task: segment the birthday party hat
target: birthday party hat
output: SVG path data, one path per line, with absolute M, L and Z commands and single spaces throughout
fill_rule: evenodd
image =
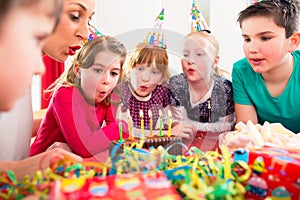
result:
M 94 25 L 89 24 L 89 29 L 90 35 L 89 33 L 88 41 L 90 41 L 97 37 L 99 37 L 103 35 L 101 32 L 96 29 L 96 27 L 92 26 Z
M 247 2 L 247 6 L 249 6 L 262 1 L 263 0 L 247 0 L 246 4 Z
M 204 17 L 201 12 L 198 8 L 198 7 L 195 2 L 195 0 L 193 0 L 190 16 L 191 16 L 190 21 L 191 19 L 190 26 L 190 33 L 193 32 L 208 31 L 209 33 L 209 28 Z
M 144 43 L 157 47 L 163 48 L 165 49 L 167 48 L 166 44 L 165 35 L 162 30 L 164 22 L 164 7 L 162 10 L 156 18 L 155 20 L 154 27 L 158 31 L 153 31 L 148 33 L 144 41 Z

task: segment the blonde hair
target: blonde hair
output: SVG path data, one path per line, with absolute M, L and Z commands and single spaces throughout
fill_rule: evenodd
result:
M 220 48 L 219 43 L 215 37 L 213 35 L 206 31 L 202 31 L 198 32 L 193 32 L 187 35 L 186 38 L 190 37 L 190 36 L 194 35 L 207 39 L 208 42 L 210 43 L 209 48 L 209 52 L 213 53 L 214 57 L 215 57 L 219 56 L 219 52 Z M 231 76 L 229 72 L 220 68 L 216 65 L 214 69 L 214 73 L 218 74 L 219 75 L 223 76 L 228 79 L 232 79 L 229 77 Z
M 162 74 L 162 78 L 166 81 L 168 81 L 170 77 L 170 72 L 168 66 L 168 55 L 166 49 L 165 49 L 147 44 L 143 43 L 139 43 L 141 44 L 138 44 L 134 52 L 132 52 L 126 64 L 126 72 L 128 72 L 132 69 L 141 64 L 147 64 L 150 66 L 154 61 L 157 68 Z
M 219 48 L 219 43 L 213 35 L 205 31 L 201 31 L 199 32 L 193 32 L 187 35 L 187 37 L 189 37 L 193 35 L 194 35 L 204 38 L 208 40 L 210 44 L 210 52 L 214 53 L 214 56 L 218 56 L 219 55 L 219 51 L 220 47 Z
M 122 78 L 123 74 L 122 69 L 123 64 L 126 57 L 126 50 L 125 46 L 113 37 L 109 36 L 102 36 L 97 38 L 96 38 L 89 42 L 83 45 L 83 46 L 75 57 L 72 64 L 70 68 L 57 79 L 45 92 L 49 92 L 53 93 L 56 90 L 62 85 L 76 86 L 76 87 L 80 88 L 80 79 L 75 76 L 74 69 L 75 64 L 81 68 L 87 69 L 91 67 L 94 63 L 96 55 L 99 53 L 107 50 L 120 55 L 121 73 L 120 72 L 119 83 Z M 104 101 L 108 104 L 110 103 L 110 95 L 108 95 Z

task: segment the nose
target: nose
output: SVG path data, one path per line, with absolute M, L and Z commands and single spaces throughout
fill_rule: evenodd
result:
M 258 42 L 257 42 L 253 40 L 254 41 L 251 41 L 248 47 L 250 53 L 254 53 L 258 51 Z
M 184 58 L 185 61 L 189 64 L 195 64 L 195 56 L 191 55 L 189 55 L 189 56 Z
M 146 82 L 149 81 L 149 77 L 150 73 L 149 75 L 149 70 L 144 70 L 141 75 L 142 81 Z
M 76 33 L 76 36 L 80 38 L 81 41 L 84 41 L 88 39 L 89 35 L 89 29 L 88 22 L 83 22 L 79 24 L 78 29 Z
M 110 76 L 109 72 L 106 72 L 105 74 L 104 72 L 100 78 L 99 83 L 103 85 L 107 85 L 111 82 L 110 77 Z

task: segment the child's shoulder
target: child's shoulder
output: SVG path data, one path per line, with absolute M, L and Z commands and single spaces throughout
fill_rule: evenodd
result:
M 185 82 L 185 77 L 183 73 L 179 73 L 181 74 L 178 74 L 171 76 L 169 82 L 171 84 L 175 84 L 173 83 L 178 84 L 179 84 L 183 82 L 184 80 Z
M 228 79 L 223 76 L 217 75 L 219 74 L 214 74 L 214 78 L 215 84 L 217 87 L 222 89 L 223 90 L 232 90 L 232 82 Z
M 79 92 L 79 89 L 78 91 L 77 87 L 69 85 L 61 85 L 55 92 L 54 96 L 59 96 L 66 95 L 70 94 L 69 95 L 73 93 L 74 91 L 74 90 Z
M 300 67 L 300 50 L 297 50 L 292 53 L 292 54 L 294 58 L 295 62 L 295 65 L 299 65 Z
M 233 70 L 237 70 L 241 69 L 248 68 L 250 65 L 246 58 L 243 58 L 237 61 L 233 64 Z

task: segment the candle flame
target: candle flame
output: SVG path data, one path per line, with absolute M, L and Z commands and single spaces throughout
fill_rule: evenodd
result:
M 143 119 L 143 110 L 140 110 L 139 114 L 141 119 L 142 117 Z
M 159 117 L 162 117 L 162 112 L 163 111 L 159 110 Z
M 171 117 L 172 117 L 172 114 L 170 110 L 168 110 L 168 116 Z
M 130 115 L 130 111 L 131 110 L 127 109 L 127 116 L 128 118 L 132 115 Z
M 150 110 L 148 110 L 148 114 L 149 118 L 152 118 L 152 111 Z

